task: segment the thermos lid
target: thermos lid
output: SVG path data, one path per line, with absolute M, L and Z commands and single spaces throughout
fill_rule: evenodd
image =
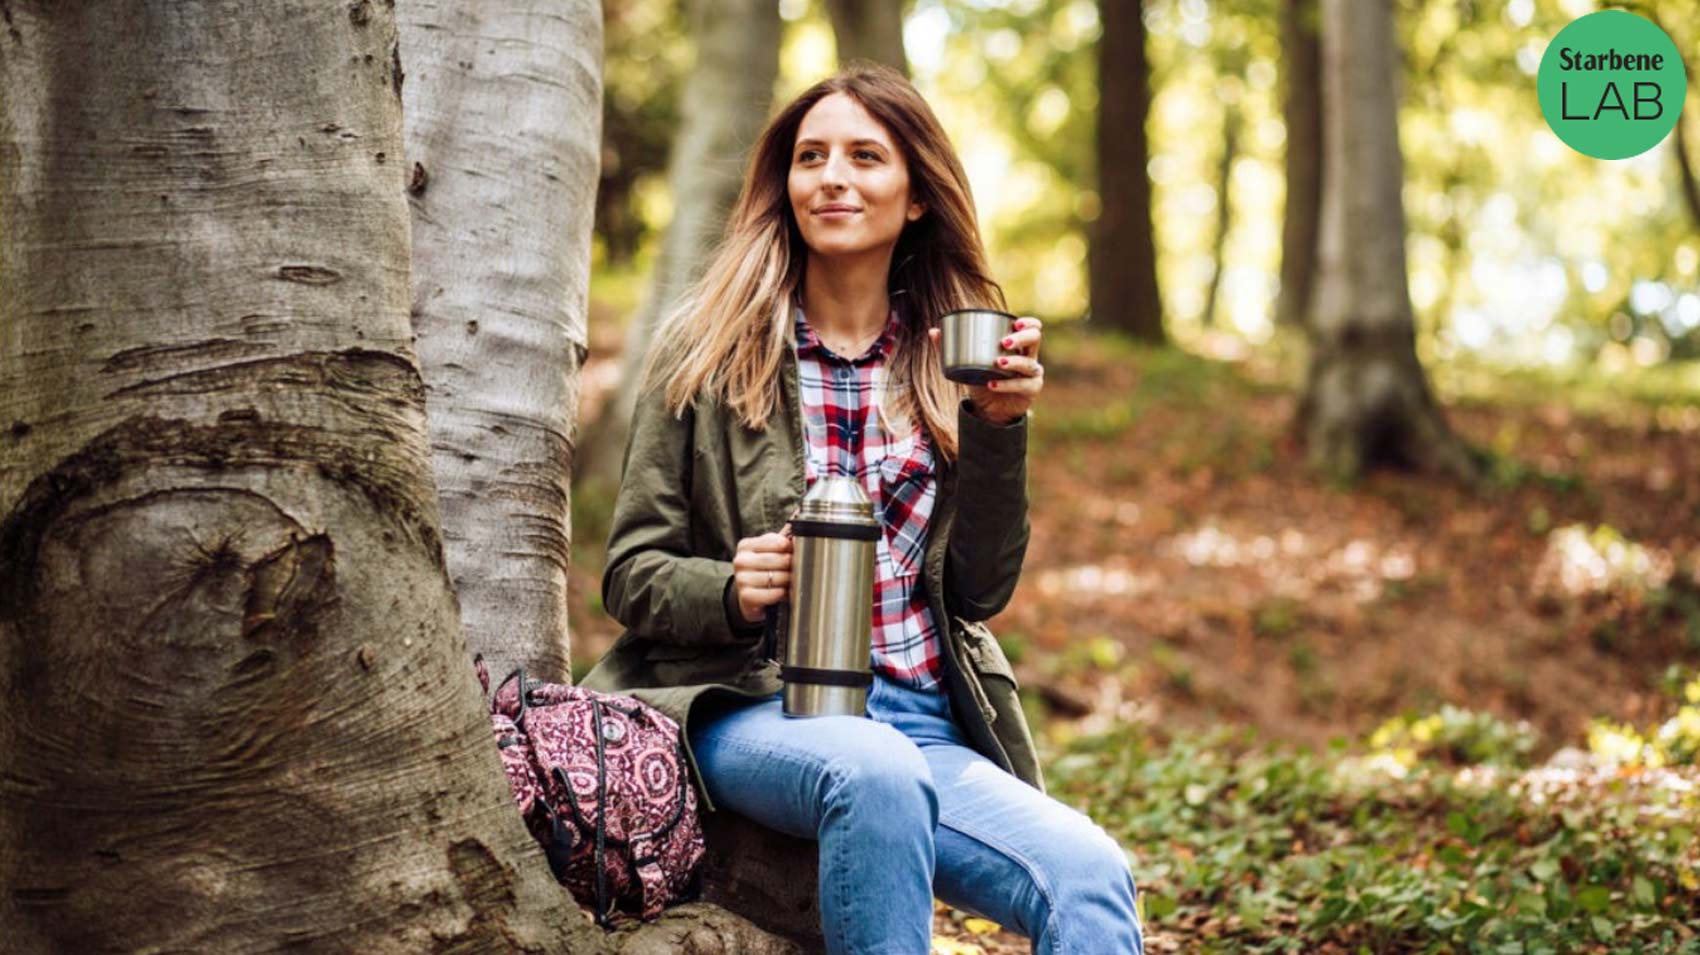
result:
M 852 477 L 831 476 L 818 478 L 805 495 L 799 507 L 796 518 L 802 521 L 859 525 L 878 527 L 873 504 L 858 480 Z

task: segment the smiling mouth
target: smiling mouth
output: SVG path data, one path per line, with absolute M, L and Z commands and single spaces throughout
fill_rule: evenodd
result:
M 860 211 L 856 209 L 842 208 L 828 208 L 816 210 L 814 214 L 821 216 L 841 216 L 850 215 Z

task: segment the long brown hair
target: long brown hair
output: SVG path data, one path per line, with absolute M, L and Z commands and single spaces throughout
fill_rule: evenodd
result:
M 880 403 L 882 420 L 908 422 L 917 417 L 948 460 L 956 459 L 956 405 L 964 391 L 943 376 L 938 351 L 925 329 L 946 311 L 972 307 L 1004 308 L 1002 288 L 990 277 L 966 173 L 930 107 L 904 76 L 886 66 L 859 63 L 801 93 L 771 120 L 757 142 L 723 238 L 701 278 L 663 318 L 645 366 L 645 388 L 665 381 L 667 407 L 678 416 L 701 396 L 725 402 L 747 427 L 760 430 L 779 408 L 779 363 L 793 336 L 791 300 L 802 281 L 808 252 L 792 213 L 787 186 L 796 134 L 806 113 L 824 97 L 846 93 L 886 128 L 907 162 L 911 200 L 925 204 L 925 214 L 905 226 L 894 249 L 888 283 L 900 328 L 887 373 L 887 400 Z

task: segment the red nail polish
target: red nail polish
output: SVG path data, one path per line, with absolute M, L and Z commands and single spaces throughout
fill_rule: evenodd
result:
M 1009 363 L 1007 358 L 999 358 L 998 361 L 999 366 L 1005 366 Z
M 1011 338 L 1004 338 L 1001 343 L 1002 347 L 1010 347 L 1011 343 Z
M 995 389 L 998 387 L 998 383 L 996 381 L 988 382 L 988 387 L 991 389 Z

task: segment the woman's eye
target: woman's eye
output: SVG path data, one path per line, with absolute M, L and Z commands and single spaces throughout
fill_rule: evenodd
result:
M 818 150 L 808 149 L 799 153 L 796 158 L 796 162 L 803 163 L 814 161 L 821 159 L 823 154 Z M 883 161 L 879 153 L 869 150 L 858 150 L 852 153 L 853 158 L 860 160 Z

